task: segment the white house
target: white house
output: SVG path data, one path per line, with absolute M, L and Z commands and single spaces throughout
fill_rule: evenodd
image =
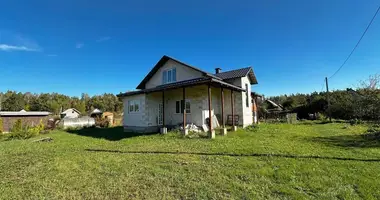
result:
M 251 85 L 258 83 L 252 68 L 250 67 L 230 71 L 222 72 L 220 68 L 217 68 L 215 74 L 209 73 L 167 56 L 163 56 L 137 87 L 137 90 L 117 95 L 123 99 L 124 107 L 123 125 L 126 132 L 132 131 L 143 132 L 156 132 L 161 128 L 169 128 L 174 126 L 192 123 L 200 127 L 207 125 L 212 134 L 216 124 L 213 120 L 218 119 L 220 125 L 224 128 L 226 123 L 234 127 L 237 125 L 245 127 L 253 123 L 251 92 Z
M 81 113 L 76 109 L 74 108 L 70 108 L 60 113 L 61 117 L 62 118 L 78 118 L 80 115 Z

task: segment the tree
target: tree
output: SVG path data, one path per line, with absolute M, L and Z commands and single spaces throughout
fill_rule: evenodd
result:
M 363 81 L 360 81 L 359 86 L 359 88 L 364 89 L 369 89 L 371 90 L 380 89 L 380 74 L 373 74 L 375 75 L 370 75 L 369 78 Z

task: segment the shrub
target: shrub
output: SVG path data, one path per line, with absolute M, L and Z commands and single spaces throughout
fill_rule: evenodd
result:
M 15 123 L 13 125 L 10 131 L 11 132 L 21 132 L 23 128 L 22 124 L 22 120 L 21 119 L 17 119 Z
M 350 125 L 353 125 L 351 126 L 361 124 L 363 123 L 362 120 L 356 118 L 354 119 L 349 120 Z
M 38 125 L 33 127 L 25 126 L 22 125 L 22 120 L 20 119 L 18 119 L 14 124 L 8 137 L 8 139 L 27 139 L 36 136 L 40 134 L 44 131 L 44 125 L 42 121 L 42 119 Z
M 103 128 L 106 128 L 110 126 L 110 124 L 108 120 L 109 119 L 98 117 L 96 118 L 95 119 L 95 125 Z

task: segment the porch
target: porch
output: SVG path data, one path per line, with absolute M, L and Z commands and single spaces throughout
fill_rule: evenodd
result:
M 230 120 L 233 130 L 236 130 L 236 125 L 243 125 L 243 113 L 242 108 L 236 105 L 241 105 L 242 97 L 241 89 L 223 86 L 222 84 L 208 83 L 209 84 L 204 84 L 165 89 L 146 94 L 146 105 L 145 112 L 148 122 L 148 126 L 160 127 L 161 132 L 164 133 L 169 129 L 180 125 L 185 128 L 187 124 L 193 124 L 202 129 L 206 126 L 209 130 L 209 135 L 211 138 L 215 137 L 215 128 L 221 128 L 222 134 L 226 134 L 226 125 L 228 120 L 228 116 L 237 116 L 238 122 L 234 120 Z M 184 128 L 183 132 L 185 135 L 189 132 Z

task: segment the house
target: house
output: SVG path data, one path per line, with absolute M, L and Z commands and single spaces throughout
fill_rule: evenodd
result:
M 222 126 L 222 130 L 225 134 L 225 124 L 228 123 L 235 129 L 237 125 L 245 127 L 253 123 L 251 92 L 251 85 L 258 83 L 252 68 L 250 67 L 230 71 L 222 72 L 220 68 L 216 68 L 215 74 L 209 73 L 180 61 L 164 55 L 136 88 L 139 90 L 119 94 L 118 96 L 123 100 L 124 108 L 123 125 L 126 132 L 132 131 L 143 132 L 157 132 L 161 127 L 161 132 L 165 132 L 169 128 L 179 125 L 186 128 L 186 124 L 193 124 L 199 127 L 207 126 L 210 130 L 210 137 L 214 134 L 213 120 L 217 119 Z M 188 132 L 185 128 L 184 133 Z
M 259 115 L 258 108 L 259 103 L 261 103 L 264 97 L 263 96 L 258 94 L 254 92 L 251 92 L 252 109 L 253 115 L 253 121 L 254 123 L 258 123 L 258 119 Z
M 47 117 L 52 113 L 49 112 L 41 111 L 28 111 L 22 110 L 20 111 L 0 111 L 0 116 L 3 127 L 3 132 L 9 132 L 13 126 L 13 124 L 17 121 L 15 120 L 21 119 L 23 125 L 33 126 L 37 125 L 42 121 L 45 125 L 47 121 Z
M 70 108 L 66 110 L 62 112 L 61 112 L 60 116 L 62 117 L 60 118 L 78 118 L 81 114 L 77 109 L 73 108 Z

